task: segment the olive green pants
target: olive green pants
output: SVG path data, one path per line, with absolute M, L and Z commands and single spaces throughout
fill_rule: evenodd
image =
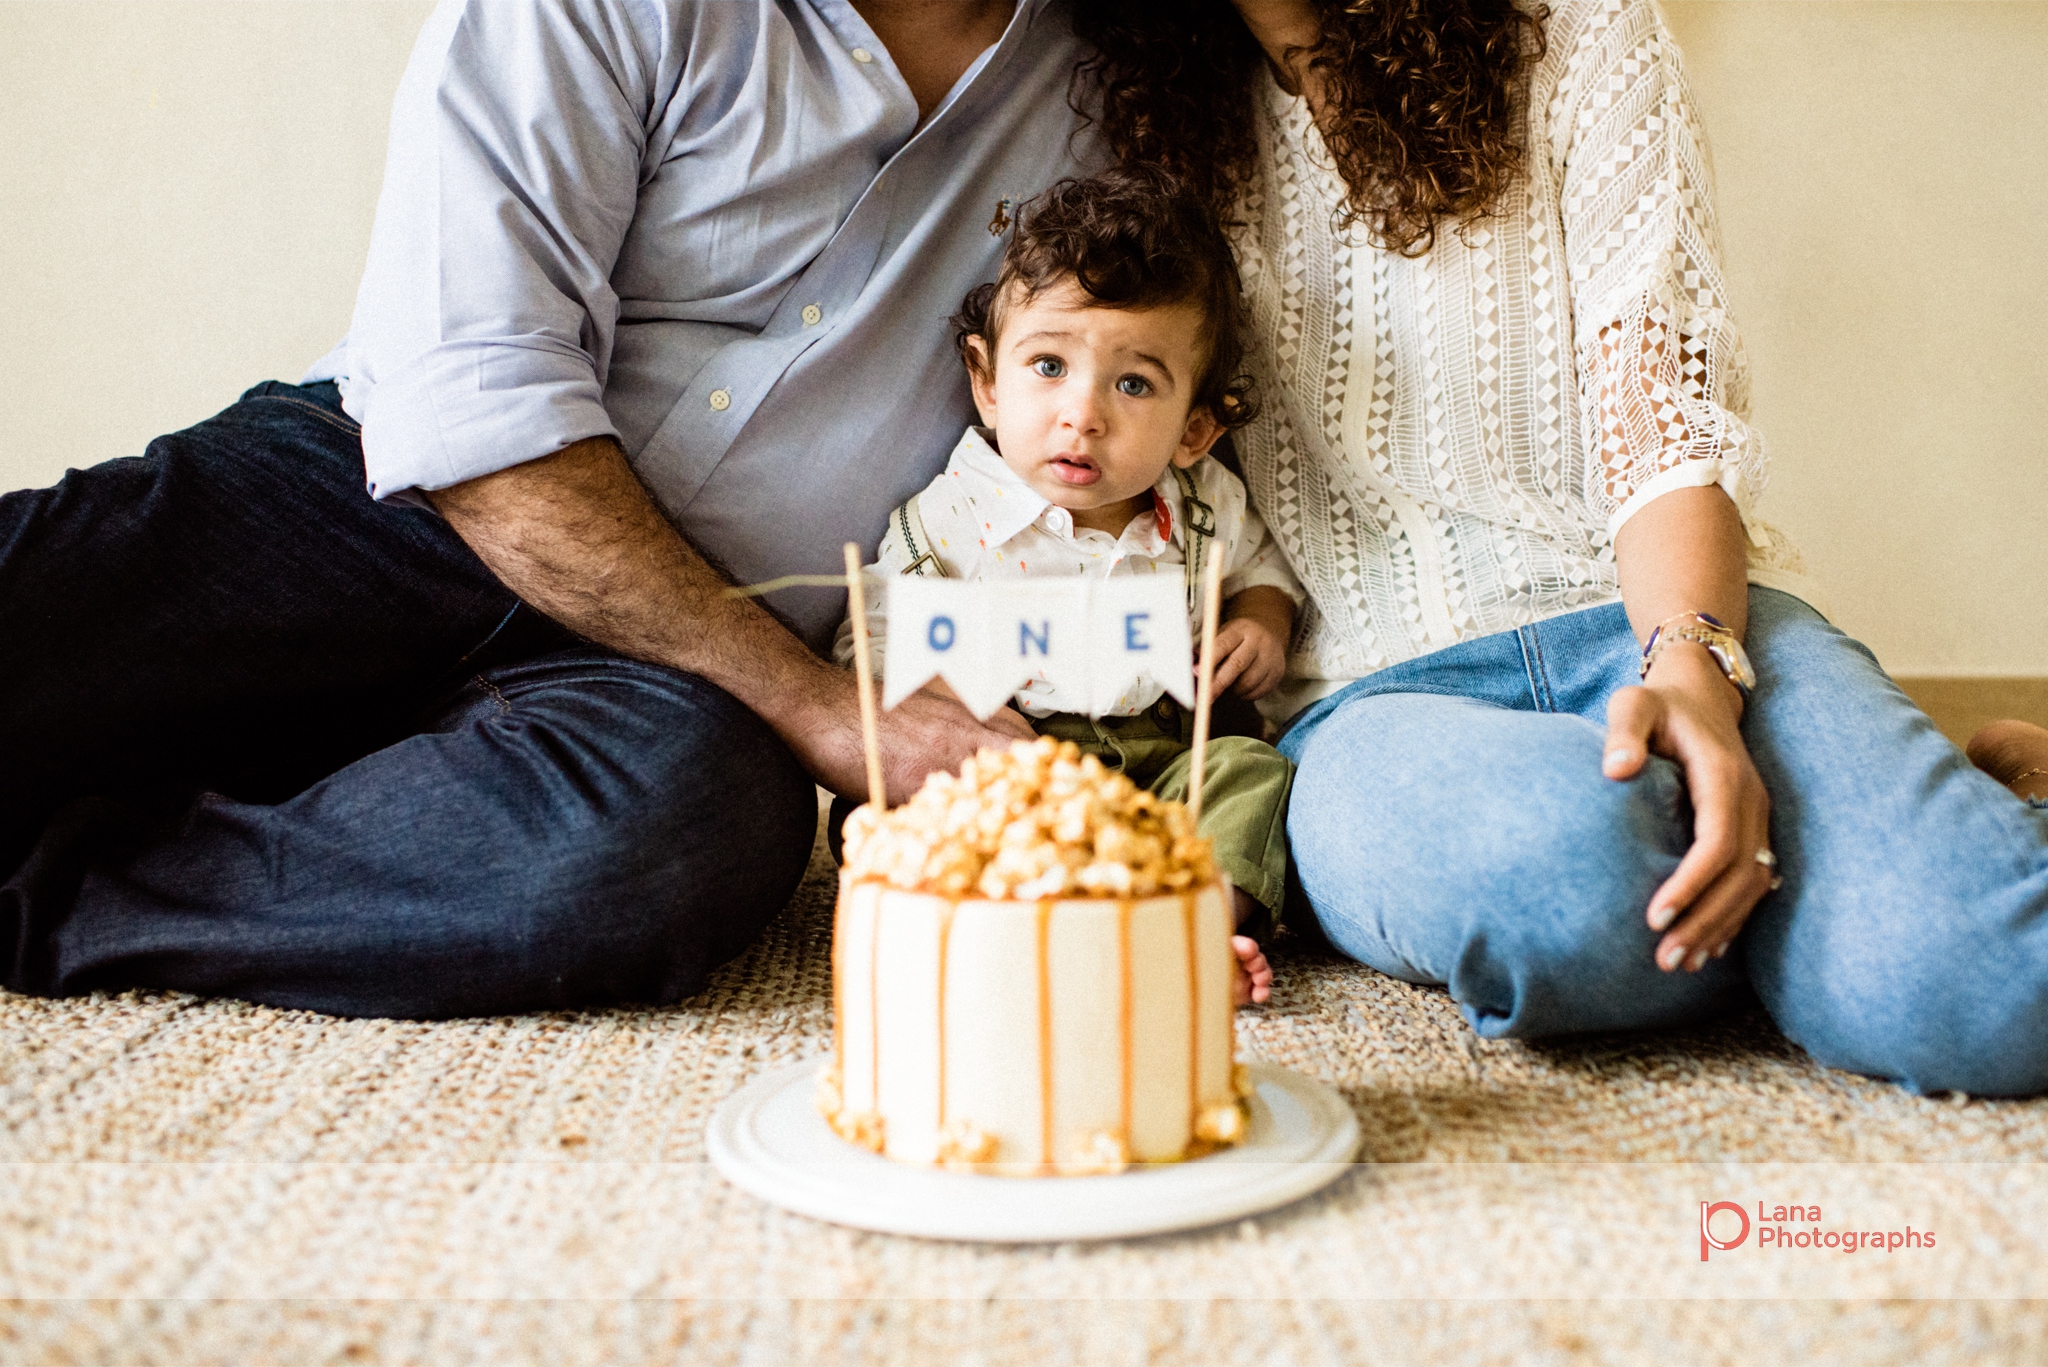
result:
M 1212 737 L 1206 752 L 1201 834 L 1212 842 L 1216 861 L 1235 885 L 1263 905 L 1277 923 L 1282 911 L 1287 868 L 1286 817 L 1294 765 L 1270 745 L 1244 736 Z M 1039 734 L 1072 742 L 1136 784 L 1170 800 L 1184 801 L 1192 765 L 1193 716 L 1167 696 L 1135 716 L 1094 718 L 1062 713 L 1028 720 Z

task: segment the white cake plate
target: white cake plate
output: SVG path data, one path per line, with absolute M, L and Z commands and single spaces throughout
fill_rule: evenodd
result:
M 1347 1172 L 1361 1140 L 1357 1120 L 1347 1103 L 1326 1085 L 1269 1064 L 1246 1065 L 1254 1093 L 1246 1099 L 1251 1121 L 1245 1143 L 1194 1161 L 1137 1168 L 1115 1176 L 1026 1178 L 973 1175 L 892 1162 L 839 1139 L 814 1109 L 812 1095 L 821 1060 L 816 1060 L 758 1079 L 719 1104 L 707 1127 L 707 1147 L 715 1167 L 734 1185 L 772 1204 L 822 1220 L 859 1228 L 928 1238 L 1019 1243 L 1135 1237 L 1200 1227 L 1258 1214 L 1309 1195 Z

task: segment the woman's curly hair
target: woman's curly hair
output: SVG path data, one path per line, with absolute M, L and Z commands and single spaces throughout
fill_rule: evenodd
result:
M 1186 305 L 1198 310 L 1205 364 L 1191 394 L 1191 407 L 1205 407 L 1224 429 L 1242 427 L 1257 415 L 1252 379 L 1242 372 L 1247 313 L 1232 252 L 1210 203 L 1164 168 L 1135 163 L 1109 169 L 1090 179 L 1064 179 L 1021 207 L 995 281 L 970 290 L 952 321 L 962 360 L 974 371 L 994 355 L 1007 312 L 1070 280 L 1094 306 L 1134 310 Z
M 1321 18 L 1321 39 L 1304 54 L 1325 85 L 1326 108 L 1319 122 L 1330 157 L 1348 190 L 1343 222 L 1364 224 L 1376 245 L 1411 257 L 1427 253 L 1445 221 L 1466 225 L 1484 217 L 1523 168 L 1522 126 L 1518 117 L 1523 75 L 1543 51 L 1546 10 L 1506 0 L 1312 0 Z M 1099 53 L 1076 72 L 1075 107 L 1099 102 L 1099 121 L 1113 153 L 1126 162 L 1160 165 L 1192 185 L 1212 204 L 1226 207 L 1251 183 L 1257 151 L 1251 92 L 1265 53 L 1228 0 L 1089 0 L 1075 7 L 1075 28 Z

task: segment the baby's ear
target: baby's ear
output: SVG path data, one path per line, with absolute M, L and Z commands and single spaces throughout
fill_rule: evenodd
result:
M 975 405 L 984 425 L 993 428 L 997 425 L 995 390 L 992 360 L 985 339 L 977 335 L 970 335 L 962 339 L 961 350 Z
M 1191 411 L 1179 445 L 1172 457 L 1172 464 L 1184 469 L 1191 467 L 1206 455 L 1223 433 L 1225 429 L 1206 405 L 1197 405 Z

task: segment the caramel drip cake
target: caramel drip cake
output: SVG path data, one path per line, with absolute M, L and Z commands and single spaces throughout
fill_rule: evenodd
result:
M 980 753 L 956 775 L 935 774 L 910 802 L 882 816 L 863 806 L 848 819 L 834 936 L 835 1052 L 819 1086 L 819 1107 L 838 1135 L 896 1160 L 1013 1175 L 1095 1174 L 1120 1171 L 1130 1163 L 1179 1161 L 1242 1139 L 1246 1120 L 1234 1058 L 1230 889 L 1180 804 L 1160 800 L 1066 743 L 1043 739 Z

